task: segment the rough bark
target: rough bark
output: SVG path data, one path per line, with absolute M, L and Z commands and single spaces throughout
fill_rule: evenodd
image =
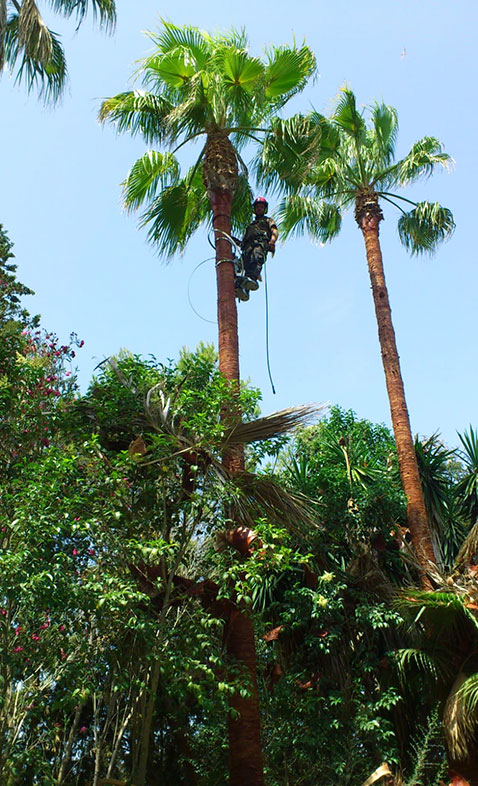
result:
M 244 699 L 237 693 L 229 701 L 230 708 L 234 712 L 228 716 L 230 786 L 264 786 L 262 752 L 260 737 L 260 716 L 256 672 L 257 674 L 254 632 L 251 618 L 243 611 L 236 609 L 232 612 L 227 624 L 226 639 L 226 649 L 229 657 L 233 658 L 244 671 L 244 683 L 248 685 L 251 695 Z
M 361 201 L 357 200 L 356 219 L 363 234 L 377 322 L 379 339 L 398 457 L 399 471 L 403 488 L 407 498 L 407 519 L 414 550 L 423 572 L 422 581 L 426 587 L 430 585 L 425 576 L 429 567 L 436 564 L 429 528 L 427 515 L 415 453 L 394 331 L 388 294 L 385 279 L 379 237 L 379 225 L 382 215 L 375 196 L 366 195 Z
M 237 159 L 230 141 L 224 134 L 216 133 L 208 137 L 203 168 L 203 176 L 213 213 L 213 224 L 215 237 L 218 316 L 219 369 L 238 395 L 240 382 L 238 328 L 234 281 L 235 276 L 232 247 L 228 237 L 231 233 L 231 212 L 232 200 L 237 179 Z M 246 699 L 236 695 L 230 699 L 229 706 L 234 712 L 228 717 L 230 786 L 264 786 L 259 707 L 256 672 L 256 658 L 254 632 L 251 618 L 241 608 L 235 608 L 229 617 L 225 645 L 228 656 L 243 672 L 245 680 L 252 688 L 252 695 Z M 244 450 L 240 448 L 223 455 L 223 461 L 230 472 L 244 471 Z M 229 422 L 241 417 L 239 407 L 233 404 L 223 411 L 223 419 Z

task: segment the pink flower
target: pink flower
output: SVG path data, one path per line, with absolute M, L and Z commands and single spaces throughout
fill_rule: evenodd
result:
M 73 548 L 72 552 L 73 556 L 77 556 L 78 554 L 78 550 L 75 548 Z
M 48 621 L 41 625 L 41 629 L 44 630 L 49 628 L 50 624 L 50 622 Z
M 4 608 L 0 609 L 0 613 L 2 616 L 6 616 L 7 612 L 6 609 L 2 609 Z
M 86 726 L 82 726 L 79 731 L 82 735 L 83 734 L 87 731 L 87 727 Z
M 22 646 L 18 646 L 13 649 L 13 652 L 20 652 L 24 649 L 23 648 Z
M 34 641 L 38 641 L 40 640 L 40 636 L 39 635 L 34 633 L 34 634 L 31 635 L 31 639 Z
M 20 625 L 15 628 L 15 635 L 18 636 L 20 635 L 21 631 L 21 627 Z
M 59 631 L 61 632 L 65 630 L 66 628 L 67 627 L 63 624 L 59 626 Z
M 88 551 L 89 555 L 93 556 L 95 553 L 94 549 L 93 548 L 89 548 Z

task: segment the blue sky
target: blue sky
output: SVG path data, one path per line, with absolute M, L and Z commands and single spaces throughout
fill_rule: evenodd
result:
M 454 237 L 432 258 L 410 258 L 397 240 L 396 211 L 387 204 L 381 230 L 382 249 L 413 432 L 429 435 L 438 429 L 449 446 L 457 444 L 456 431 L 478 423 L 475 392 L 478 386 L 476 293 L 478 289 L 474 228 L 476 219 L 472 194 L 477 180 L 476 131 L 476 55 L 477 5 L 471 0 L 461 0 L 452 7 L 438 0 L 335 2 L 216 2 L 201 3 L 184 0 L 178 8 L 151 0 L 117 0 L 118 24 L 114 36 L 105 36 L 87 20 L 77 34 L 72 23 L 50 14 L 47 3 L 39 3 L 50 26 L 62 36 L 69 64 L 70 86 L 61 104 L 48 110 L 4 73 L 0 82 L 3 112 L 0 127 L 1 173 L 0 220 L 14 243 L 20 278 L 37 293 L 28 308 L 42 314 L 43 324 L 64 339 L 73 330 L 86 342 L 78 357 L 81 383 L 85 387 L 97 363 L 123 346 L 136 353 L 174 359 L 182 346 L 195 347 L 199 341 L 216 342 L 216 326 L 197 317 L 190 305 L 207 320 L 216 320 L 214 262 L 197 265 L 212 255 L 205 234 L 199 233 L 183 256 L 164 266 L 137 227 L 136 217 L 122 211 L 120 184 L 132 164 L 146 149 L 142 140 L 116 136 L 112 127 L 99 127 L 96 117 L 102 99 L 129 88 L 136 61 L 151 51 L 151 43 L 141 31 L 157 29 L 161 15 L 177 24 L 191 23 L 210 31 L 246 26 L 254 54 L 260 54 L 266 45 L 305 41 L 316 52 L 320 75 L 291 106 L 290 111 L 313 107 L 327 113 L 338 90 L 346 82 L 352 87 L 361 106 L 380 99 L 397 108 L 400 126 L 398 153 L 403 156 L 415 141 L 426 134 L 438 137 L 456 161 L 456 168 L 415 186 L 406 196 L 440 202 L 453 210 L 457 226 Z M 264 413 L 300 402 L 326 401 L 355 409 L 359 416 L 391 424 L 362 239 L 351 214 L 347 214 L 340 237 L 323 248 L 304 238 L 279 245 L 275 258 L 268 263 L 270 356 L 276 394 L 272 395 L 266 369 L 264 288 L 239 307 L 241 375 L 262 389 Z

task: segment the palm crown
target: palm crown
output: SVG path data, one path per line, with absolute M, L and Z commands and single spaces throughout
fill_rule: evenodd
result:
M 232 207 L 232 221 L 236 226 L 246 222 L 250 211 L 250 192 L 247 180 L 247 170 L 239 152 L 250 138 L 259 141 L 261 133 L 268 130 L 270 117 L 302 88 L 315 69 L 315 58 L 307 46 L 273 48 L 267 51 L 265 61 L 248 54 L 245 32 L 233 31 L 229 34 L 212 36 L 191 26 L 180 28 L 165 22 L 159 34 L 148 33 L 155 46 L 153 54 L 142 61 L 138 73 L 145 89 L 126 92 L 104 101 L 99 119 L 115 122 L 118 131 L 142 135 L 147 143 L 169 148 L 172 152 L 147 151 L 133 166 L 124 184 L 124 201 L 127 208 L 135 209 L 147 202 L 141 224 L 149 226 L 149 237 L 166 256 L 183 249 L 188 239 L 201 222 L 208 219 L 211 211 L 208 196 L 213 190 L 228 191 L 235 195 Z M 183 176 L 175 154 L 184 144 L 202 137 L 204 141 L 194 166 Z
M 277 121 L 264 146 L 262 157 L 258 163 L 259 177 L 270 185 L 279 186 L 289 193 L 281 205 L 282 226 L 285 233 L 308 231 L 323 242 L 331 240 L 340 230 L 343 211 L 354 205 L 358 223 L 364 210 L 378 209 L 378 198 L 396 206 L 402 212 L 398 224 L 399 238 L 411 253 L 432 252 L 454 229 L 453 217 L 449 210 L 436 203 L 425 202 L 415 203 L 396 192 L 403 187 L 431 174 L 438 165 L 449 169 L 453 161 L 442 149 L 441 143 L 435 137 L 425 137 L 414 144 L 407 156 L 395 162 L 395 151 L 398 127 L 396 110 L 382 102 L 369 107 L 370 123 L 366 122 L 363 113 L 357 111 L 355 97 L 351 90 L 343 88 L 330 120 L 316 112 L 284 122 Z M 294 192 L 302 185 L 300 195 Z
M 58 99 L 62 93 L 67 78 L 67 70 L 64 52 L 57 35 L 48 28 L 41 15 L 35 0 L 0 0 L 0 72 L 6 62 L 13 71 L 18 64 L 17 81 L 24 81 L 29 91 L 38 86 L 40 94 L 46 101 Z M 55 12 L 67 17 L 76 16 L 79 25 L 91 7 L 94 16 L 99 18 L 100 25 L 111 28 L 115 25 L 116 15 L 115 0 L 76 0 L 49 0 L 49 4 Z

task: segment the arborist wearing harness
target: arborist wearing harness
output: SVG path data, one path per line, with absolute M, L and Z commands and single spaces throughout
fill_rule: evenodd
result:
M 258 281 L 262 280 L 260 275 L 262 267 L 265 262 L 269 250 L 273 256 L 275 252 L 275 245 L 278 235 L 277 227 L 273 219 L 267 216 L 268 203 L 264 197 L 257 197 L 253 204 L 253 209 L 255 216 L 254 220 L 249 224 L 241 241 L 234 238 L 235 242 L 240 243 L 242 251 L 241 258 L 236 263 L 235 294 L 241 300 L 246 302 L 249 298 L 249 290 L 256 291 L 259 286 Z

